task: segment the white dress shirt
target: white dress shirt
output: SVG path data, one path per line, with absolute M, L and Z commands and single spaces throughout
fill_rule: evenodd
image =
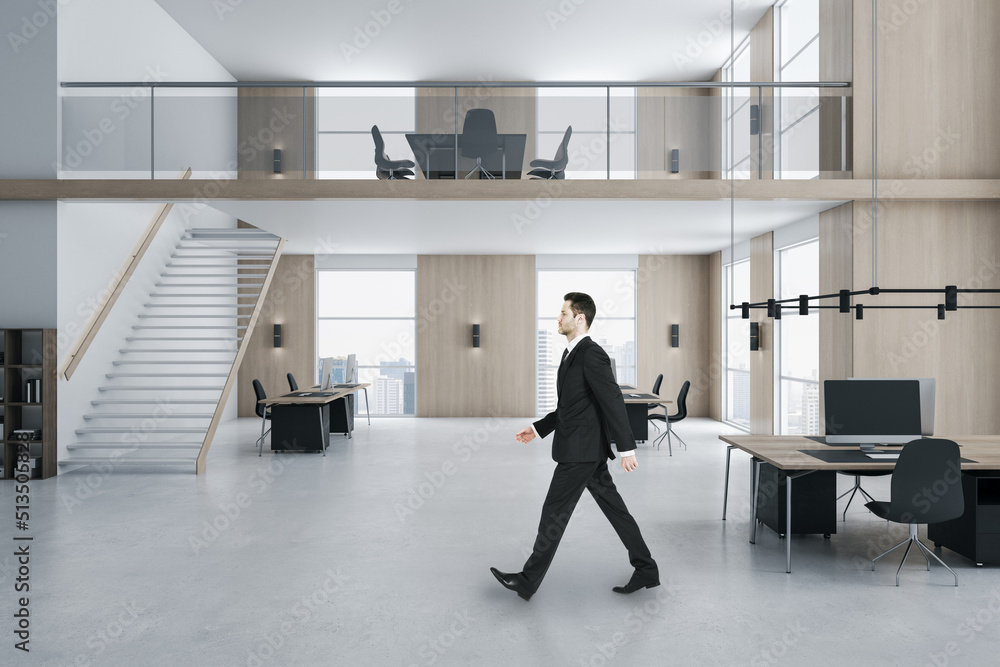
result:
M 567 357 L 579 342 L 584 338 L 589 338 L 589 332 L 576 337 L 568 343 L 567 352 Z M 620 456 L 628 456 L 635 457 L 635 450 L 631 450 L 624 452 L 619 452 Z M 530 426 L 536 437 L 539 437 L 533 423 Z

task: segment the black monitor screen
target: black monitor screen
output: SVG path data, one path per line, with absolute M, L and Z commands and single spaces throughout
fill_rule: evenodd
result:
M 920 401 L 919 382 L 915 380 L 837 381 L 829 380 L 824 383 L 825 398 L 824 402 L 827 442 L 858 443 L 868 442 L 889 443 L 903 443 L 921 436 Z

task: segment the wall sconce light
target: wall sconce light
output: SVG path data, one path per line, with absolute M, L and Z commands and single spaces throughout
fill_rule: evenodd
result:
M 675 174 L 679 173 L 679 149 L 672 149 L 671 152 L 670 162 L 671 166 L 671 173 Z
M 945 318 L 946 304 L 937 304 L 937 320 L 944 320 Z
M 675 348 L 679 347 L 679 324 L 671 324 L 671 347 Z
M 480 324 L 472 324 L 472 344 L 473 348 L 480 348 Z
M 856 304 L 856 320 L 863 320 L 864 312 L 864 308 L 863 304 Z
M 808 303 L 809 299 L 808 295 L 799 295 L 799 315 L 806 316 L 809 314 L 809 305 Z
M 282 173 L 281 158 L 281 149 L 274 149 L 273 154 L 273 173 L 278 174 Z
M 760 324 L 757 322 L 750 322 L 750 351 L 758 351 L 760 348 Z
M 273 324 L 273 348 L 279 348 L 282 346 L 281 341 L 281 324 Z

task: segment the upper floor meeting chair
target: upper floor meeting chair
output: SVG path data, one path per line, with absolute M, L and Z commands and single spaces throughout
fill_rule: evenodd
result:
M 256 415 L 262 419 L 261 430 L 261 434 L 255 443 L 259 448 L 259 456 L 262 455 L 263 442 L 267 434 L 272 429 L 268 428 L 265 432 L 265 426 L 271 417 L 271 411 L 265 408 L 264 404 L 260 403 L 261 400 L 266 399 L 266 394 L 261 383 L 257 378 L 252 381 L 256 398 L 255 409 Z
M 484 158 L 492 157 L 502 150 L 498 141 L 498 135 L 495 118 L 493 111 L 488 109 L 470 109 L 466 114 L 460 143 L 462 157 L 476 158 L 476 166 L 465 176 L 466 180 L 479 171 L 487 180 L 496 178 L 484 168 L 482 162 Z M 503 159 L 502 172 L 505 179 L 505 153 Z
M 658 450 L 663 437 L 667 437 L 668 441 L 668 451 L 670 456 L 672 456 L 672 444 L 671 437 L 675 435 L 687 450 L 687 445 L 677 434 L 672 431 L 672 424 L 680 421 L 686 418 L 687 414 L 686 401 L 690 386 L 690 381 L 685 381 L 680 389 L 677 400 L 677 412 L 672 415 L 650 415 L 648 419 L 657 419 L 666 423 L 666 429 L 665 433 L 659 436 L 655 442 Z
M 530 176 L 546 179 L 565 179 L 565 169 L 568 163 L 568 145 L 572 132 L 572 126 L 568 126 L 563 138 L 552 160 L 539 159 L 533 160 L 529 165 L 535 168 L 528 172 Z
M 653 412 L 664 407 L 662 404 L 656 403 L 648 403 L 647 408 L 650 413 L 648 419 L 659 432 L 659 428 L 657 424 L 659 413 Z M 659 396 L 659 392 L 662 384 L 663 374 L 659 374 L 654 382 L 652 390 L 652 394 Z
M 900 453 L 892 474 L 889 502 L 873 501 L 865 505 L 877 516 L 892 522 L 909 524 L 909 538 L 872 560 L 872 570 L 875 570 L 875 561 L 902 546 L 907 546 L 896 574 L 896 586 L 899 586 L 899 574 L 911 547 L 914 543 L 924 556 L 930 571 L 930 555 L 952 573 L 958 586 L 957 574 L 918 539 L 918 525 L 942 522 L 960 517 L 964 512 L 964 498 L 960 470 L 960 448 L 954 441 L 942 439 L 926 438 L 914 440 L 905 445 Z
M 289 371 L 286 376 L 289 385 L 290 391 L 294 392 L 298 390 L 298 386 L 293 374 Z
M 379 130 L 377 125 L 373 125 L 371 130 L 375 146 L 375 157 L 376 171 L 377 175 L 380 180 L 409 180 L 407 176 L 413 176 L 414 172 L 411 170 L 416 164 L 410 160 L 390 160 L 385 152 L 385 143 Z

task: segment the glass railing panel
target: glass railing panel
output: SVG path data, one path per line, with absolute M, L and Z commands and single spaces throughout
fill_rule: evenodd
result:
M 150 89 L 146 87 L 130 88 L 95 88 L 63 90 L 61 104 L 61 147 L 57 170 L 57 178 L 128 179 L 149 179 L 151 175 L 151 112 Z
M 192 171 L 191 179 L 218 179 L 227 180 L 237 178 L 237 148 L 247 151 L 267 151 L 262 141 L 257 149 L 249 139 L 239 148 L 234 141 L 233 128 L 237 126 L 239 109 L 237 89 L 205 88 L 186 89 L 158 88 L 153 98 L 154 118 L 153 160 L 155 167 L 155 178 L 164 179 L 175 178 L 189 167 Z
M 374 179 L 378 177 L 374 160 L 375 148 L 372 127 L 376 126 L 385 145 L 383 153 L 391 160 L 412 160 L 412 154 L 405 135 L 416 132 L 416 90 L 412 88 L 320 88 L 315 90 L 317 129 L 317 179 Z

